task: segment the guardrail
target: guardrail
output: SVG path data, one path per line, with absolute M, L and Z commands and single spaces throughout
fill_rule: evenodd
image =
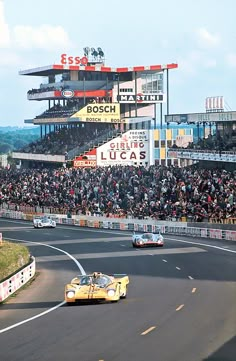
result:
M 25 284 L 35 275 L 36 267 L 35 258 L 31 256 L 31 260 L 29 264 L 23 268 L 13 275 L 1 282 L 0 283 L 0 302 L 4 301 L 6 299 L 11 295 L 13 294 Z
M 49 214 L 58 224 L 68 225 L 80 227 L 85 227 L 106 229 L 134 231 L 139 232 L 154 232 L 160 229 L 163 234 L 167 234 L 184 235 L 194 237 L 215 238 L 236 241 L 236 230 L 221 229 L 194 227 L 189 226 L 187 222 L 155 221 L 146 220 L 126 219 L 85 216 L 73 216 L 73 218 L 67 218 L 65 215 Z M 32 221 L 34 216 L 33 214 L 25 214 L 22 212 L 4 210 L 0 210 L 0 217 Z

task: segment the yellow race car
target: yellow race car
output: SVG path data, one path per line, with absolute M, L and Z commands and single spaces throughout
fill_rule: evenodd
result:
M 70 283 L 65 286 L 65 300 L 69 306 L 70 305 L 79 302 L 105 301 L 116 302 L 122 298 L 126 298 L 127 294 L 127 289 L 129 282 L 129 277 L 125 274 L 118 274 L 106 275 L 100 272 L 95 272 L 91 274 L 78 276 L 72 279 Z

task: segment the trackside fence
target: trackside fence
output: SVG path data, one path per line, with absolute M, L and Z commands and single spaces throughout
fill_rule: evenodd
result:
M 31 256 L 31 260 L 29 264 L 23 268 L 18 272 L 1 282 L 0 283 L 0 302 L 4 301 L 6 299 L 11 295 L 13 294 L 31 279 L 35 274 L 36 267 L 35 262 L 35 258 Z
M 68 225 L 80 227 L 86 227 L 102 229 L 107 229 L 123 231 L 140 232 L 156 232 L 159 228 L 163 234 L 170 234 L 187 236 L 192 237 L 199 237 L 215 239 L 223 239 L 232 241 L 236 241 L 236 230 L 229 230 L 209 228 L 193 227 L 189 226 L 187 222 L 154 221 L 149 220 L 126 219 L 86 216 L 73 216 L 73 218 L 67 218 L 66 215 L 48 214 L 50 216 L 58 223 L 56 224 Z M 32 221 L 35 214 L 26 213 L 1 209 L 0 212 L 0 217 L 7 218 Z

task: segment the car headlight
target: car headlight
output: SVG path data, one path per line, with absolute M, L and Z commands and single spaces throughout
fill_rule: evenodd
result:
M 66 297 L 70 299 L 74 297 L 75 293 L 74 291 L 67 291 L 66 295 L 68 296 Z
M 107 293 L 109 297 L 113 297 L 115 294 L 115 290 L 114 289 L 111 289 L 107 290 Z
M 140 238 L 137 242 L 140 244 L 143 244 L 143 242 Z

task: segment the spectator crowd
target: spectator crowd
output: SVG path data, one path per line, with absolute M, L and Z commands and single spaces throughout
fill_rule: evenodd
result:
M 56 170 L 48 169 L 39 170 L 35 169 L 22 169 L 18 170 L 8 169 L 0 169 L 0 204 L 15 205 L 17 210 L 20 206 L 45 207 L 50 208 L 51 213 L 63 213 L 111 216 L 128 217 L 143 219 L 148 218 L 163 220 L 178 220 L 185 216 L 188 220 L 199 221 L 208 221 L 213 218 L 220 222 L 224 219 L 236 217 L 236 171 L 232 172 L 221 170 L 198 169 L 196 166 L 184 168 L 157 166 L 144 167 L 118 166 L 87 168 L 61 168 Z
M 80 125 L 71 126 L 70 128 L 66 126 L 61 128 L 54 132 L 49 133 L 44 137 L 36 141 L 29 144 L 23 148 L 18 151 L 28 153 L 45 154 L 62 155 L 77 147 L 80 147 L 89 142 L 98 138 L 101 134 L 105 134 L 107 132 L 112 128 L 103 123 L 96 124 L 96 127 L 90 123 L 84 125 Z

